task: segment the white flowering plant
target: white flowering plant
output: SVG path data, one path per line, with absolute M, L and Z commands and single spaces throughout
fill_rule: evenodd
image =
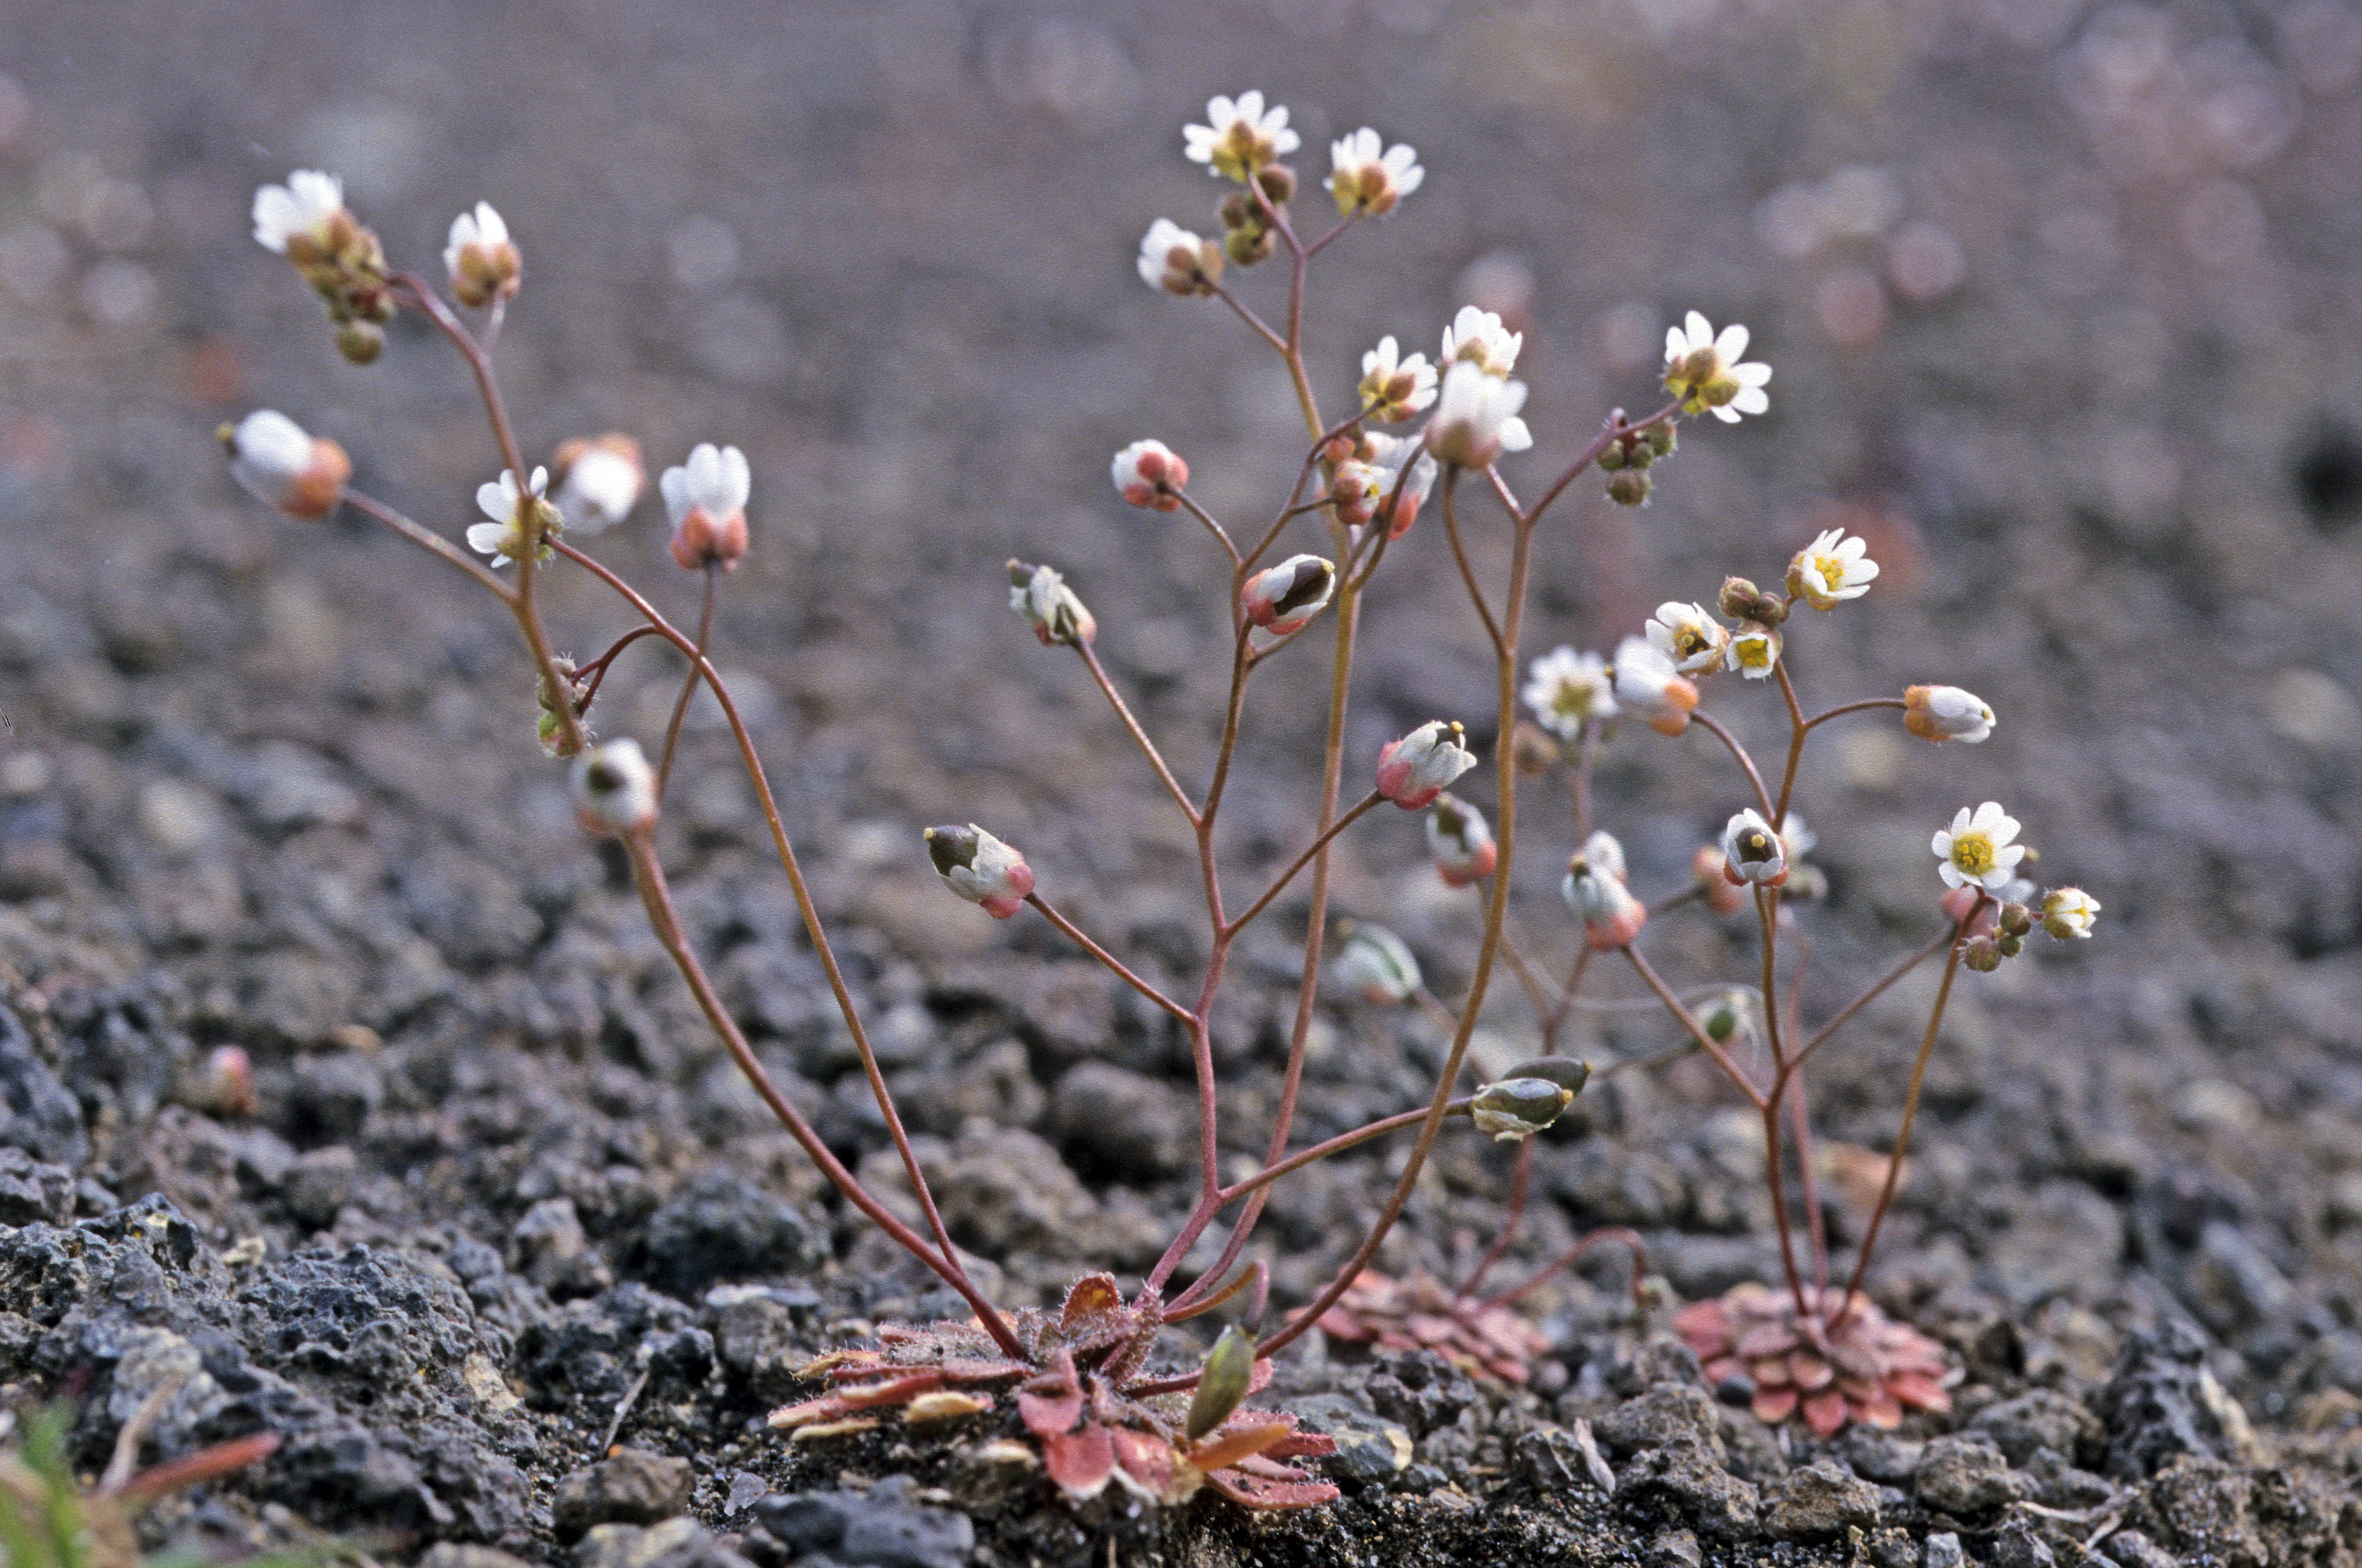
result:
M 1336 1492 L 1290 1462 L 1325 1450 L 1288 1417 L 1243 1408 L 1279 1350 L 1318 1327 L 1340 1338 L 1385 1338 L 1384 1299 L 1440 1301 L 1491 1375 L 1522 1375 L 1511 1306 L 1603 1236 L 1596 1232 L 1509 1292 L 1480 1294 L 1518 1228 L 1533 1148 L 1592 1073 L 1561 1045 L 1597 959 L 1628 964 L 1677 1031 L 1673 1049 L 1606 1066 L 1617 1071 L 1703 1052 L 1761 1119 L 1786 1288 L 1763 1301 L 1701 1304 L 1677 1321 L 1726 1376 L 1753 1376 L 1758 1413 L 1823 1430 L 1942 1404 L 1942 1358 L 1860 1293 L 1900 1166 L 1929 1051 L 1957 974 L 2014 957 L 2036 925 L 2062 941 L 2089 937 L 2099 905 L 2080 889 L 2021 886 L 2018 823 L 1987 801 L 1935 835 L 1929 937 L 1807 1035 L 1794 928 L 1824 880 L 1806 860 L 1813 836 L 1789 809 L 1808 741 L 1829 721 L 1889 707 L 1930 742 L 1984 740 L 1993 712 L 1958 687 L 1922 685 L 1807 713 L 1783 654 L 1783 629 L 1799 606 L 1830 613 L 1870 591 L 1879 573 L 1861 539 L 1832 532 L 1798 553 L 1775 591 L 1733 578 L 1708 602 L 1669 601 L 1606 657 L 1566 646 L 1528 660 L 1527 621 L 1538 528 L 1580 478 L 1596 471 L 1612 502 L 1643 503 L 1683 421 L 1765 414 L 1770 367 L 1744 360 L 1748 331 L 1692 314 L 1667 336 L 1661 405 L 1637 418 L 1614 410 L 1524 498 L 1498 462 L 1536 447 L 1516 365 L 1526 334 L 1474 305 L 1440 328 L 1434 360 L 1389 337 L 1346 365 L 1315 366 L 1303 330 L 1311 266 L 1359 225 L 1396 221 L 1425 179 L 1412 149 L 1362 129 L 1331 146 L 1332 222 L 1311 238 L 1298 232 L 1288 110 L 1253 93 L 1213 100 L 1183 150 L 1227 185 L 1213 240 L 1157 216 L 1138 253 L 1146 285 L 1229 310 L 1285 367 L 1303 425 L 1303 455 L 1265 520 L 1241 531 L 1191 492 L 1191 465 L 1146 436 L 1112 455 L 1112 486 L 1151 527 L 1169 514 L 1204 531 L 1231 635 L 1212 767 L 1194 784 L 1169 762 L 1096 654 L 1097 619 L 1054 564 L 1009 563 L 1008 605 L 1047 650 L 1074 654 L 1197 843 L 1209 949 L 1192 985 L 1161 986 L 1061 911 L 1022 851 L 976 823 L 927 828 L 922 845 L 948 891 L 996 919 L 1040 919 L 1167 1016 L 1187 1043 L 1197 1087 L 1198 1194 L 1167 1248 L 1129 1293 L 1103 1274 L 1079 1280 L 1056 1313 L 994 1303 L 952 1242 L 814 902 L 756 745 L 711 653 L 717 593 L 751 547 L 752 467 L 737 447 L 701 443 L 658 477 L 673 560 L 702 588 L 693 631 L 576 542 L 626 520 L 645 486 L 641 447 L 620 432 L 574 438 L 535 465 L 518 446 L 491 357 L 502 313 L 528 296 L 520 242 L 487 204 L 452 223 L 442 282 L 392 269 L 331 177 L 305 171 L 257 196 L 255 232 L 322 296 L 348 356 L 366 363 L 395 312 L 421 315 L 465 360 L 480 395 L 498 466 L 459 544 L 353 487 L 344 452 L 266 410 L 221 433 L 237 482 L 293 517 L 315 519 L 348 504 L 472 580 L 513 615 L 531 657 L 542 747 L 570 765 L 582 824 L 620 843 L 651 927 L 716 1035 L 784 1126 L 846 1200 L 968 1303 L 972 1323 L 883 1332 L 879 1348 L 829 1359 L 834 1390 L 774 1414 L 800 1438 L 982 1415 L 1009 1395 L 1054 1482 L 1077 1497 L 1113 1485 L 1169 1502 L 1208 1485 L 1252 1508 L 1304 1507 Z M 718 703 L 916 1204 L 912 1223 L 840 1161 L 763 1068 L 679 918 L 657 840 L 685 714 L 700 686 Z M 1943 973 L 1878 1203 L 1839 1290 L 1814 1183 L 1800 1072 L 1840 1026 L 1915 966 L 1942 955 Z M 1363 600 L 1396 540 L 1433 514 L 1492 657 L 1490 700 L 1414 726 L 1367 759 L 1346 755 Z M 1699 726 L 1727 748 L 1744 785 L 1716 843 L 1702 834 L 1689 881 L 1644 899 L 1617 836 L 1593 821 L 1593 772 L 1628 719 L 1671 738 Z M 1308 639 L 1329 649 L 1327 723 L 1300 851 L 1245 895 L 1224 869 L 1236 850 L 1223 816 L 1259 672 Z M 1475 901 L 1482 933 L 1453 998 L 1437 996 L 1401 937 L 1338 921 L 1330 856 L 1341 835 L 1385 803 L 1421 814 L 1437 876 Z M 1241 936 L 1286 898 L 1304 928 L 1284 1077 L 1256 1171 L 1225 1176 L 1213 1019 Z M 1325 981 L 1343 1006 L 1419 1006 L 1449 1039 L 1427 1099 L 1308 1147 L 1295 1141 L 1300 1085 Z M 1455 1127 L 1516 1144 L 1508 1203 L 1494 1242 L 1462 1286 L 1388 1292 L 1370 1268 L 1440 1139 Z M 1379 1209 L 1324 1286 L 1266 1324 L 1270 1269 L 1256 1242 L 1271 1185 L 1319 1160 L 1396 1133 L 1410 1141 Z M 1562 908 L 1542 910 L 1573 955 L 1555 982 L 1520 945 L 1513 891 L 1521 782 L 1547 772 L 1565 780 L 1574 811 Z M 1682 905 L 1755 922 L 1761 960 L 1750 1006 L 1724 984 L 1675 986 L 1643 950 L 1650 922 Z M 672 645 L 690 666 L 660 741 L 593 735 L 600 684 L 628 647 L 649 637 Z M 582 571 L 621 598 L 639 624 L 587 663 L 558 657 L 537 584 L 545 571 Z M 1466 1087 L 1480 1018 L 1504 969 L 1533 1010 L 1542 1054 Z M 1776 790 L 1704 694 L 1719 675 L 1732 699 L 1778 690 L 1792 732 Z M 1870 1346 L 1816 1383 L 1748 1371 L 1734 1350 L 1741 1320 L 1757 1342 Z M 1243 1299 L 1247 1309 L 1197 1370 L 1161 1375 L 1149 1365 L 1163 1328 Z M 1469 547 L 1471 500 L 1499 513 L 1507 580 L 1488 586 Z M 1267 317 L 1225 275 L 1277 257 L 1279 308 Z M 1489 806 L 1462 785 L 1490 750 Z M 1792 1157 L 1804 1183 L 1801 1228 L 1786 1192 Z M 1330 411 L 1317 388 L 1333 374 L 1346 393 Z M 1352 799 L 1345 779 L 1365 765 L 1371 787 Z

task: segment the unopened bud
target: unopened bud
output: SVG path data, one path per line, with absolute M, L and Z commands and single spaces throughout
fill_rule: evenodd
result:
M 1337 978 L 1356 989 L 1365 1000 L 1377 1005 L 1398 1005 L 1418 994 L 1423 982 L 1419 966 L 1407 945 L 1389 930 L 1372 924 L 1351 924 L 1344 929 L 1345 939 L 1333 966 Z
M 2048 934 L 2058 939 L 2090 938 L 2102 905 L 2080 888 L 2068 887 L 2051 890 L 2044 896 L 2042 906 L 2042 926 Z
M 1912 734 L 1937 743 L 1957 739 L 1966 744 L 1978 744 L 1989 737 L 1997 719 L 1993 710 L 1980 698 L 1959 687 L 1916 685 L 1907 688 L 1904 694 L 1904 725 Z
M 553 455 L 553 465 L 560 482 L 554 500 L 567 530 L 592 536 L 623 521 L 634 507 L 645 484 L 645 469 L 640 444 L 629 435 L 612 431 L 594 437 L 572 437 L 559 444 Z
M 1648 447 L 1655 456 L 1660 458 L 1671 455 L 1677 449 L 1677 437 L 1675 425 L 1669 418 L 1649 427 L 1643 437 Z
M 1015 913 L 1033 889 L 1035 877 L 1020 852 L 974 824 L 929 827 L 923 835 L 933 863 L 947 886 L 960 898 L 977 904 L 997 919 L 1005 919 Z
M 1275 207 L 1284 205 L 1291 200 L 1297 190 L 1297 178 L 1291 169 L 1283 164 L 1268 163 L 1259 170 L 1255 177 L 1265 196 Z
M 1375 774 L 1376 792 L 1406 810 L 1421 810 L 1432 803 L 1446 787 L 1476 765 L 1476 757 L 1461 744 L 1465 730 L 1456 722 L 1431 721 L 1382 748 Z
M 1177 511 L 1181 504 L 1180 492 L 1188 483 L 1189 470 L 1185 461 L 1159 440 L 1144 439 L 1130 445 L 1115 455 L 1110 470 L 1114 485 L 1128 504 L 1166 513 Z
M 480 202 L 472 212 L 460 214 L 450 226 L 444 257 L 453 294 L 466 306 L 480 307 L 514 294 L 521 283 L 521 259 L 500 214 L 487 202 Z
M 1465 887 L 1491 874 L 1497 864 L 1497 847 L 1484 815 L 1449 792 L 1440 795 L 1431 805 L 1426 823 L 1427 839 L 1439 874 L 1449 887 Z
M 571 777 L 577 813 L 588 832 L 630 835 L 652 827 L 658 814 L 656 774 L 635 741 L 626 738 L 592 746 L 577 758 Z
M 1962 962 L 1969 969 L 1982 973 L 1991 972 L 1998 968 L 2003 955 L 1996 940 L 1990 936 L 1978 936 L 1965 943 L 1962 953 Z
M 1635 508 L 1645 505 L 1649 501 L 1651 484 L 1647 473 L 1628 468 L 1610 475 L 1605 490 L 1608 499 L 1619 505 Z
M 232 477 L 251 494 L 292 516 L 309 521 L 325 518 L 339 504 L 352 467 L 342 448 L 331 439 L 312 436 L 290 418 L 272 410 L 257 410 L 234 426 L 224 425 L 216 434 L 229 458 Z
M 2025 904 L 2013 900 L 2003 902 L 1997 911 L 1995 923 L 1999 933 L 2005 936 L 2022 938 L 2033 929 L 2036 921 L 2033 913 Z
M 1334 568 L 1327 559 L 1301 554 L 1251 577 L 1241 592 L 1247 620 L 1278 636 L 1300 630 L 1329 602 L 1335 586 Z
M 1256 1352 L 1255 1339 L 1235 1325 L 1226 1326 L 1209 1353 L 1184 1422 L 1184 1439 L 1192 1443 L 1221 1426 L 1245 1398 L 1252 1386 Z
M 665 469 L 658 485 L 673 531 L 668 548 L 675 561 L 687 571 L 715 567 L 734 571 L 749 547 L 748 526 L 745 512 L 750 491 L 750 469 L 744 453 L 734 446 L 718 447 L 711 443 L 700 443 L 683 465 Z
M 1586 1085 L 1591 1073 L 1589 1064 L 1578 1058 L 1553 1055 L 1527 1060 L 1503 1075 L 1504 1080 L 1521 1079 L 1540 1079 L 1552 1083 L 1567 1091 L 1570 1097 L 1579 1096 Z
M 371 322 L 357 320 L 345 322 L 339 328 L 337 338 L 337 348 L 341 356 L 355 366 L 365 366 L 374 363 L 382 353 L 386 340 L 382 327 Z
M 1031 624 L 1038 640 L 1045 646 L 1088 646 L 1096 636 L 1096 621 L 1086 605 L 1065 583 L 1062 576 L 1053 569 L 1012 559 L 1006 564 L 1010 586 L 1009 606 Z
M 1574 1099 L 1573 1093 L 1557 1083 L 1540 1077 L 1513 1077 L 1482 1087 L 1472 1099 L 1470 1113 L 1476 1129 L 1501 1141 L 1519 1141 L 1549 1127 Z
M 1610 834 L 1596 832 L 1581 851 L 1572 857 L 1561 889 L 1565 900 L 1584 924 L 1587 942 L 1595 951 L 1610 951 L 1626 946 L 1639 934 L 1647 919 L 1647 908 L 1626 888 L 1621 847 Z
M 1268 226 L 1227 228 L 1220 242 L 1222 254 L 1231 263 L 1242 267 L 1253 266 L 1269 258 L 1275 248 L 1275 237 Z

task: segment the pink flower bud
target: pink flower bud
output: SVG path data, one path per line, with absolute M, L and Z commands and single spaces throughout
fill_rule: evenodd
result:
M 748 548 L 748 531 L 745 510 L 750 489 L 750 469 L 743 453 L 735 446 L 718 448 L 707 442 L 694 448 L 685 465 L 665 469 L 658 483 L 673 530 L 669 549 L 676 562 L 689 571 L 714 566 L 733 571 Z
M 1460 723 L 1432 721 L 1402 738 L 1386 744 L 1382 749 L 1375 775 L 1376 791 L 1406 810 L 1421 810 L 1432 803 L 1452 781 L 1476 765 L 1476 758 L 1459 743 L 1464 732 Z
M 1648 919 L 1647 907 L 1630 893 L 1624 881 L 1625 865 L 1620 845 L 1605 832 L 1595 834 L 1571 860 L 1562 889 L 1564 900 L 1584 923 L 1587 942 L 1595 951 L 1609 951 L 1624 947 L 1636 938 Z
M 1440 795 L 1432 804 L 1426 823 L 1426 835 L 1439 875 L 1449 887 L 1465 887 L 1492 874 L 1497 863 L 1497 848 L 1484 815 L 1449 792 Z
M 1669 655 L 1643 637 L 1627 636 L 1619 643 L 1613 666 L 1613 693 L 1618 708 L 1637 714 L 1661 734 L 1678 736 L 1686 727 L 1698 697 L 1695 686 L 1677 672 Z
M 1916 685 L 1907 688 L 1904 696 L 1904 724 L 1913 734 L 1938 743 L 1957 739 L 1966 744 L 1978 744 L 1989 737 L 1996 720 L 1993 710 L 1981 699 L 1959 687 Z
M 325 518 L 337 507 L 351 472 L 351 462 L 337 442 L 309 435 L 287 416 L 271 410 L 257 410 L 234 426 L 224 425 L 217 435 L 229 458 L 232 477 L 251 494 L 292 516 L 311 522 Z
M 1159 441 L 1149 439 L 1133 443 L 1114 456 L 1111 474 L 1116 487 L 1129 505 L 1170 513 L 1180 508 L 1179 491 L 1188 483 L 1189 471 L 1186 462 Z
M 1285 635 L 1301 629 L 1329 602 L 1335 586 L 1334 567 L 1324 558 L 1301 554 L 1249 578 L 1241 594 L 1248 621 L 1277 635 Z
M 950 889 L 963 899 L 977 904 L 996 919 L 1005 919 L 1017 912 L 1034 888 L 1034 875 L 1020 852 L 977 826 L 954 824 L 925 829 L 924 836 L 932 861 Z

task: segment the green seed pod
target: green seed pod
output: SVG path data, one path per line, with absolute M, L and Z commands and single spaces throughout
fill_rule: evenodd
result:
M 1650 450 L 1658 457 L 1669 456 L 1678 448 L 1674 424 L 1670 419 L 1650 427 L 1646 433 L 1645 439 Z
M 1650 493 L 1650 482 L 1646 473 L 1631 469 L 1627 469 L 1610 476 L 1606 488 L 1606 494 L 1611 501 L 1627 507 L 1638 507 L 1646 503 Z
M 1477 1129 L 1499 1140 L 1518 1141 L 1550 1126 L 1573 1100 L 1573 1093 L 1554 1081 L 1537 1077 L 1512 1077 L 1482 1087 L 1472 1100 L 1470 1114 Z
M 340 326 L 336 343 L 339 353 L 352 364 L 365 366 L 372 363 L 381 356 L 385 345 L 385 334 L 378 326 L 363 321 L 350 321 Z
M 1284 165 L 1274 163 L 1265 166 L 1256 173 L 1256 181 L 1274 206 L 1285 205 L 1296 193 L 1297 179 L 1292 170 Z
M 1556 1084 L 1571 1096 L 1579 1095 L 1586 1085 L 1591 1070 L 1589 1064 L 1577 1058 L 1562 1056 L 1547 1056 L 1521 1063 L 1504 1076 L 1506 1080 L 1535 1078 Z
M 1739 1007 L 1734 1000 L 1726 999 L 1717 1005 L 1704 1021 L 1705 1032 L 1718 1044 L 1727 1043 L 1738 1030 L 1742 1021 L 1742 1013 Z
M 1256 1340 L 1234 1325 L 1226 1327 L 1208 1354 L 1184 1424 L 1185 1438 L 1192 1443 L 1220 1426 L 1238 1407 L 1248 1393 L 1256 1355 Z

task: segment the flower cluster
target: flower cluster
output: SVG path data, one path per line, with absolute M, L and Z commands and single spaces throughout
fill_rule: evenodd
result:
M 290 260 L 323 303 L 338 332 L 338 350 L 355 364 L 373 362 L 384 346 L 383 325 L 392 320 L 397 305 L 380 239 L 345 207 L 340 179 L 319 171 L 298 170 L 283 184 L 259 188 L 252 204 L 253 235 L 258 243 Z

